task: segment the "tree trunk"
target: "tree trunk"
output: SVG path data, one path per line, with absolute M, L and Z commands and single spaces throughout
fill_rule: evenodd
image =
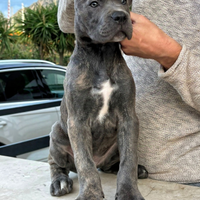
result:
M 2 47 L 1 50 L 0 54 L 2 55 L 5 48 Z
M 43 60 L 44 59 L 43 50 L 43 46 L 41 42 L 39 49 L 40 53 L 40 59 Z
M 63 65 L 64 63 L 63 64 L 64 58 L 64 51 L 60 51 L 62 52 L 59 52 L 59 65 Z

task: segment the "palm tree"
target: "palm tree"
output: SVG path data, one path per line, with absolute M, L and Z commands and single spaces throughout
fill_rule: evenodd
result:
M 13 29 L 13 25 L 12 27 L 6 18 L 5 19 L 2 13 L 0 13 L 0 53 L 2 54 L 4 50 L 8 50 L 8 52 L 11 52 L 11 43 L 12 43 L 16 42 L 17 36 L 17 34 L 16 36 Z
M 59 57 L 59 64 L 63 66 L 64 56 L 65 51 L 68 55 L 72 55 L 71 54 L 74 48 L 75 37 L 74 34 L 69 34 L 63 33 L 59 28 L 58 33 L 58 35 L 55 41 L 55 48 L 57 53 L 58 51 Z
M 70 55 L 71 55 L 72 52 L 74 48 L 75 37 L 74 34 L 64 33 L 60 30 L 59 25 L 58 27 L 57 14 L 58 6 L 56 5 L 54 5 L 52 9 L 53 9 L 56 17 L 53 19 L 55 19 L 54 23 L 54 27 L 56 31 L 56 34 L 52 34 L 52 38 L 54 46 L 55 51 L 59 54 L 59 64 L 62 65 L 63 65 L 64 58 L 64 54 L 66 53 Z
M 66 52 L 70 52 L 73 50 L 74 46 L 74 35 L 72 34 L 66 34 L 60 31 L 57 21 L 57 14 L 58 6 L 55 4 L 51 4 L 45 7 L 44 7 L 40 5 L 38 6 L 34 9 L 27 8 L 25 11 L 25 18 L 23 22 L 20 17 L 16 18 L 16 19 L 19 24 L 18 27 L 22 32 L 21 36 L 29 39 L 38 47 L 40 54 L 40 58 L 44 60 L 44 55 L 48 55 L 49 53 L 53 53 L 53 49 L 54 50 L 58 53 L 60 58 L 59 61 L 60 64 L 63 64 L 63 59 L 65 51 Z
M 52 4 L 46 7 L 40 5 L 33 9 L 27 8 L 25 11 L 25 17 L 24 21 L 19 17 L 15 20 L 21 25 L 18 25 L 18 29 L 22 31 L 22 35 L 20 36 L 28 38 L 37 46 L 40 53 L 40 58 L 44 60 L 44 55 L 49 53 L 52 49 L 52 42 L 51 38 L 52 34 L 56 34 L 56 31 L 54 27 L 54 13 L 52 8 Z

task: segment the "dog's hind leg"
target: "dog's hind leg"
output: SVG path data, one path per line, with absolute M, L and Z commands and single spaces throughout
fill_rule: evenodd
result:
M 140 165 L 138 165 L 138 178 L 140 179 L 144 179 L 148 178 L 148 172 L 144 166 Z
M 69 178 L 68 174 L 69 172 L 66 168 L 62 168 L 60 167 L 55 163 L 51 163 L 50 166 L 51 167 L 52 181 L 50 188 L 50 192 L 52 196 L 61 196 L 67 194 L 71 192 L 73 187 L 73 181 Z
M 69 178 L 68 173 L 69 175 L 69 171 L 75 171 L 75 168 L 73 160 L 73 154 L 70 145 L 68 136 L 64 132 L 59 122 L 57 122 L 52 126 L 52 131 L 50 135 L 50 152 L 48 161 L 50 165 L 50 167 L 52 183 L 50 187 L 50 192 L 52 196 L 61 196 L 71 192 L 72 190 L 73 185 L 73 181 Z

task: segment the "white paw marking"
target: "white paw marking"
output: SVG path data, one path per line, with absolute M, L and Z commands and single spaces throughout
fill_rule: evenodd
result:
M 67 187 L 65 186 L 67 186 L 65 181 L 61 181 L 60 186 L 61 190 L 65 188 Z

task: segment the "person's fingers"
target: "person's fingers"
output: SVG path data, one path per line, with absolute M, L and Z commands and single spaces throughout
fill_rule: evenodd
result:
M 130 13 L 130 17 L 132 21 L 132 23 L 136 22 L 140 19 L 139 18 L 141 15 L 131 12 Z

